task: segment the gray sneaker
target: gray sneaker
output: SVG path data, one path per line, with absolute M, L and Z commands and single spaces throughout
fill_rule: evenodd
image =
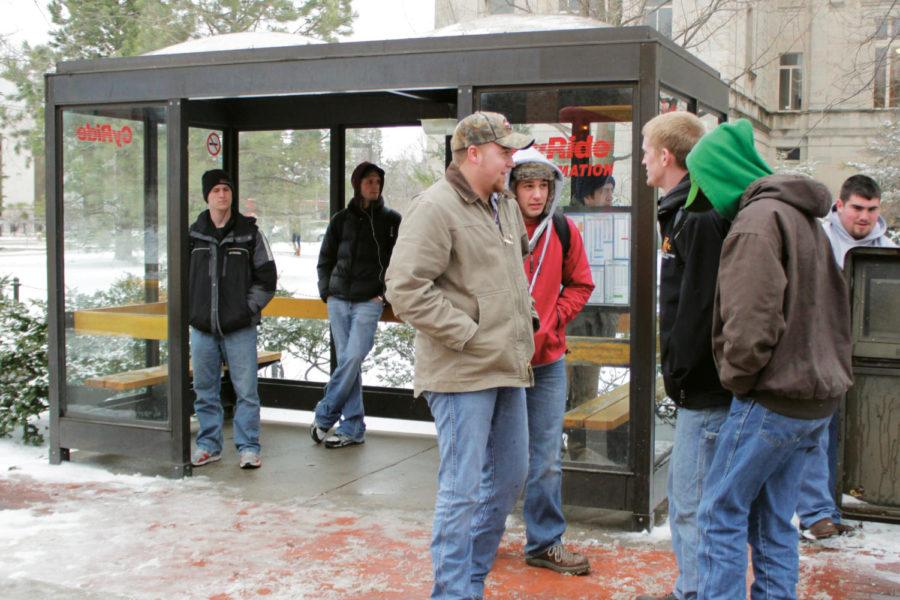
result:
M 202 466 L 214 462 L 221 460 L 221 453 L 216 453 L 214 454 L 205 449 L 199 447 L 194 450 L 191 459 L 191 464 L 196 467 Z
M 243 469 L 255 469 L 261 467 L 261 460 L 259 455 L 256 451 L 250 450 L 243 450 L 240 454 L 239 466 Z

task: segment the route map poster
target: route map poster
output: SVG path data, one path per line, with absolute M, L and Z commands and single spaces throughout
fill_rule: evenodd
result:
M 606 304 L 627 305 L 629 301 L 630 281 L 630 244 L 631 214 L 622 212 L 594 212 L 576 213 L 566 212 L 566 216 L 573 220 L 582 235 L 595 286 L 588 304 L 599 305 Z

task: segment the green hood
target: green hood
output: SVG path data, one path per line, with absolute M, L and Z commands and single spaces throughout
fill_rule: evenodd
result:
M 731 123 L 724 123 L 702 137 L 688 155 L 686 161 L 692 184 L 685 206 L 689 210 L 700 211 L 712 208 L 729 221 L 733 220 L 738 211 L 740 197 L 748 186 L 757 179 L 772 174 L 772 170 L 756 151 L 751 124 L 744 118 Z

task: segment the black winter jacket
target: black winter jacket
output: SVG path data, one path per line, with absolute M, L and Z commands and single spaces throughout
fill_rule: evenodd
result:
M 348 207 L 337 213 L 330 222 L 321 245 L 317 269 L 320 296 L 324 302 L 330 296 L 353 302 L 365 301 L 384 294 L 385 287 L 384 278 L 396 240 L 401 217 L 397 212 L 386 207 L 382 198 L 372 202 L 366 210 L 362 210 L 360 200 L 355 197 Z
M 207 333 L 223 335 L 260 322 L 261 311 L 274 296 L 277 277 L 273 255 L 266 239 L 256 226 L 254 218 L 235 213 L 220 233 L 216 231 L 208 210 L 200 214 L 196 222 L 191 225 L 189 233 L 190 260 L 189 319 L 190 325 Z
M 658 219 L 662 240 L 662 254 L 659 295 L 660 303 L 660 338 L 662 369 L 666 392 L 678 406 L 690 409 L 700 409 L 729 405 L 732 395 L 721 386 L 712 351 L 712 322 L 719 258 L 724 239 L 728 232 L 729 223 L 714 210 L 699 213 L 685 211 L 684 207 L 691 183 L 688 175 L 667 194 L 659 200 Z

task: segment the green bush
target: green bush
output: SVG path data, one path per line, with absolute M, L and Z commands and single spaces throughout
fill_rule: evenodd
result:
M 43 302 L 32 302 L 28 305 L 0 297 L 0 437 L 7 437 L 16 429 L 21 428 L 24 443 L 38 445 L 43 442 L 43 437 L 34 421 L 48 406 L 48 391 L 49 387 L 46 306 Z M 5 288 L 9 278 L 0 278 L 0 288 Z

